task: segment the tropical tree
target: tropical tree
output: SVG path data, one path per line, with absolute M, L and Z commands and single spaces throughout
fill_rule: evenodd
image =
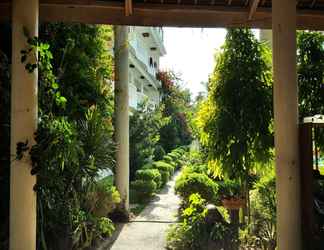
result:
M 248 178 L 249 171 L 255 161 L 261 161 L 269 159 L 271 155 L 271 149 L 273 145 L 273 139 L 271 127 L 272 117 L 272 94 L 271 90 L 272 82 L 270 55 L 268 48 L 263 44 L 257 41 L 252 32 L 248 29 L 229 29 L 226 38 L 225 43 L 220 53 L 216 55 L 216 65 L 209 82 L 208 97 L 200 106 L 197 117 L 196 122 L 200 132 L 200 138 L 201 142 L 208 150 L 210 164 L 214 169 L 216 175 L 224 175 L 232 179 L 238 180 L 243 184 Z
M 191 115 L 191 98 L 190 93 L 188 89 L 182 89 L 180 84 L 181 80 L 173 71 L 162 71 L 158 73 L 158 78 L 162 83 L 162 100 L 161 102 L 164 106 L 164 117 L 170 117 L 170 122 L 165 126 L 161 128 L 160 133 L 160 143 L 166 152 L 171 152 L 171 150 L 179 146 L 191 144 L 190 143 L 192 139 L 190 126 L 188 122 Z

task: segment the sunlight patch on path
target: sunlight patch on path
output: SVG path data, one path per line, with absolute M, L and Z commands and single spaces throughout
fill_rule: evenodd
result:
M 179 206 L 180 200 L 175 194 L 174 191 L 175 180 L 179 173 L 178 171 L 173 177 L 155 198 L 147 206 L 140 214 L 129 223 L 124 225 L 118 237 L 110 249 L 113 250 L 161 250 L 165 249 L 166 239 L 166 231 L 170 224 L 177 223 L 177 211 Z

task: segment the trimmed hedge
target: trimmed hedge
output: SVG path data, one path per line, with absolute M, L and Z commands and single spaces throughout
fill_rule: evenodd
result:
M 173 175 L 174 171 L 174 167 L 170 164 L 163 161 L 158 161 L 153 163 L 154 168 L 158 169 L 161 173 L 161 171 L 165 171 L 169 172 L 170 176 Z
M 135 191 L 140 199 L 146 199 L 152 196 L 152 195 L 157 189 L 157 184 L 152 180 L 146 180 L 148 181 L 142 180 L 136 180 L 131 183 L 131 186 Z
M 190 195 L 194 193 L 199 193 L 201 196 L 203 198 L 209 202 L 213 202 L 217 200 L 218 184 L 216 183 L 205 174 L 199 173 L 191 173 L 185 172 L 176 180 L 175 189 L 176 193 L 180 195 L 184 201 L 187 201 Z
M 165 171 L 161 170 L 160 172 L 162 179 L 162 185 L 164 185 L 169 181 L 170 177 L 170 173 L 167 171 Z
M 154 150 L 154 159 L 157 160 L 162 160 L 163 158 L 166 154 L 166 153 L 162 146 L 158 145 L 157 145 Z
M 135 176 L 137 181 L 138 180 L 149 181 L 153 180 L 157 185 L 158 189 L 161 186 L 162 182 L 162 178 L 160 172 L 156 169 L 140 169 L 142 170 L 137 170 Z

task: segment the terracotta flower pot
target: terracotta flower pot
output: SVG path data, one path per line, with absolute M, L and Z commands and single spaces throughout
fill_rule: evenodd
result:
M 228 209 L 233 210 L 237 210 L 245 206 L 246 202 L 245 198 L 240 198 L 232 197 L 230 198 L 223 198 L 222 201 L 223 206 Z

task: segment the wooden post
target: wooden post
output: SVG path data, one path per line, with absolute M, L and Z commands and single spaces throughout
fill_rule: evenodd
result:
M 302 227 L 303 245 L 303 249 L 313 250 L 314 248 L 313 240 L 314 230 L 314 208 L 313 204 L 314 200 L 313 193 L 313 148 L 312 134 L 313 124 L 311 123 L 303 123 L 300 128 L 300 150 L 301 182 L 302 189 L 301 192 L 301 201 Z
M 114 26 L 115 44 L 115 139 L 117 144 L 116 157 L 116 174 L 115 176 L 117 189 L 121 196 L 123 208 L 128 211 L 129 207 L 129 100 L 128 86 L 129 78 L 129 60 L 128 37 L 128 26 Z
M 23 27 L 26 27 L 31 36 L 38 36 L 39 3 L 38 0 L 12 0 L 12 76 L 11 99 L 11 153 L 12 157 L 11 162 L 10 193 L 10 250 L 36 250 L 36 194 L 33 189 L 36 182 L 36 177 L 31 175 L 32 162 L 27 151 L 21 160 L 15 160 L 17 143 L 27 141 L 30 148 L 34 143 L 34 134 L 37 128 L 37 115 L 38 111 L 37 98 L 37 88 L 38 74 L 36 69 L 33 73 L 28 73 L 21 62 L 21 56 L 20 51 L 26 47 L 27 40 L 23 32 Z
M 301 250 L 301 219 L 300 196 L 300 185 L 298 129 L 298 94 L 296 64 L 296 0 L 272 0 L 273 54 L 274 84 L 274 108 L 276 171 L 277 211 L 277 239 L 278 249 L 283 250 Z

